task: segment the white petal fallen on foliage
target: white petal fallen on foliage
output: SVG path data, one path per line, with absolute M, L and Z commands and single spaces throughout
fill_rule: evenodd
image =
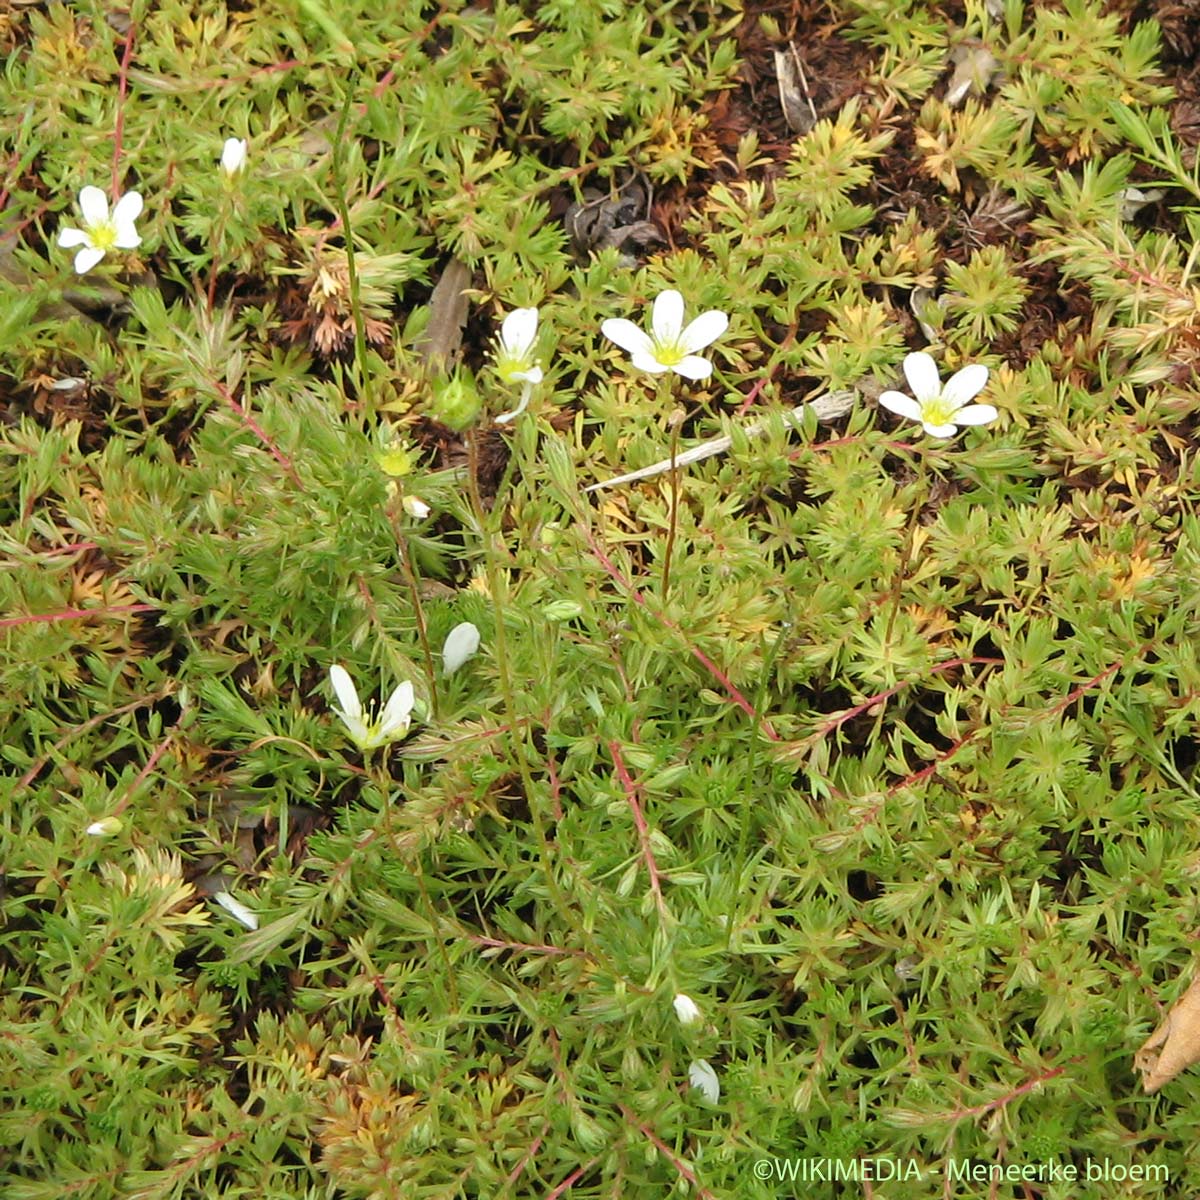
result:
M 716 1104 L 720 1096 L 720 1084 L 714 1068 L 705 1060 L 696 1060 L 689 1066 L 689 1079 L 692 1087 L 700 1091 L 707 1102 L 711 1104 Z
M 480 644 L 480 635 L 476 626 L 468 621 L 455 626 L 446 638 L 442 652 L 444 663 L 444 675 L 449 676 L 459 669 L 465 662 L 477 652 Z
M 259 923 L 256 915 L 227 892 L 222 891 L 214 894 L 211 898 L 247 928 L 253 931 L 258 929 Z

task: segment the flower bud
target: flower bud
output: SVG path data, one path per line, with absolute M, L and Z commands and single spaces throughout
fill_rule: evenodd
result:
M 435 383 L 431 410 L 435 418 L 455 432 L 463 432 L 478 419 L 482 405 L 472 377 L 466 371 L 460 371 L 448 379 Z
M 247 143 L 245 139 L 229 138 L 224 143 L 220 163 L 222 171 L 231 179 L 240 173 L 245 168 L 247 157 Z
M 85 831 L 88 835 L 99 837 L 109 837 L 119 832 L 123 827 L 122 821 L 118 818 L 110 816 L 96 821 L 88 825 Z
M 698 1024 L 702 1019 L 701 1011 L 694 1001 L 686 994 L 680 993 L 675 996 L 673 1004 L 676 1015 L 682 1025 L 686 1028 Z

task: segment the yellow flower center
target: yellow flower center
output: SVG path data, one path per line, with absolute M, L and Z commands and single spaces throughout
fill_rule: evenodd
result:
M 922 403 L 922 420 L 925 425 L 942 426 L 953 424 L 953 418 L 958 408 L 951 405 L 940 396 Z
M 654 356 L 661 365 L 668 367 L 673 367 L 679 364 L 687 355 L 686 351 L 676 342 L 667 342 L 655 341 Z
M 112 249 L 115 245 L 117 237 L 117 230 L 114 223 L 109 220 L 92 226 L 88 230 L 88 235 L 92 245 L 97 250 L 106 251 Z

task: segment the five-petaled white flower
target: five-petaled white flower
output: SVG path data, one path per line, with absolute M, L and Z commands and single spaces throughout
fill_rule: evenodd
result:
M 221 168 L 227 177 L 232 178 L 241 172 L 245 167 L 247 159 L 247 140 L 230 137 L 224 141 L 220 162 Z
M 369 721 L 364 716 L 364 711 L 353 682 L 343 667 L 335 664 L 330 669 L 330 680 L 341 706 L 333 708 L 346 727 L 351 738 L 360 749 L 367 750 L 379 747 L 404 735 L 409 728 L 415 697 L 412 683 L 407 680 L 395 688 L 381 714 Z
M 142 241 L 135 228 L 135 222 L 143 208 L 143 198 L 136 190 L 125 193 L 117 202 L 110 215 L 107 197 L 102 190 L 93 186 L 85 186 L 79 194 L 79 204 L 83 219 L 84 229 L 65 228 L 60 231 L 58 245 L 63 248 L 81 247 L 74 258 L 74 269 L 80 275 L 96 266 L 110 249 L 135 249 Z
M 943 387 L 934 358 L 924 352 L 914 352 L 905 356 L 903 370 L 915 398 L 894 390 L 884 391 L 878 399 L 883 406 L 904 417 L 921 422 L 926 432 L 934 437 L 949 438 L 958 433 L 958 426 L 984 425 L 996 419 L 998 411 L 993 405 L 968 403 L 987 385 L 988 367 L 979 364 L 969 365 L 956 372 Z
M 606 319 L 601 326 L 601 333 L 629 353 L 636 368 L 655 374 L 671 371 L 693 381 L 706 380 L 714 370 L 710 361 L 697 355 L 724 333 L 729 323 L 728 315 L 717 310 L 707 310 L 684 327 L 684 301 L 679 291 L 668 289 L 659 294 L 653 304 L 651 324 L 652 331 L 649 335 L 628 320 L 621 318 Z

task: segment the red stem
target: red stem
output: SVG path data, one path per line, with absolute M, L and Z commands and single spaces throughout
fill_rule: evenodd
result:
M 128 75 L 136 27 L 135 23 L 131 20 L 125 39 L 118 79 L 118 95 L 114 131 L 111 188 L 111 198 L 114 206 L 120 195 L 120 177 L 119 166 L 123 142 L 124 112 L 128 86 Z

